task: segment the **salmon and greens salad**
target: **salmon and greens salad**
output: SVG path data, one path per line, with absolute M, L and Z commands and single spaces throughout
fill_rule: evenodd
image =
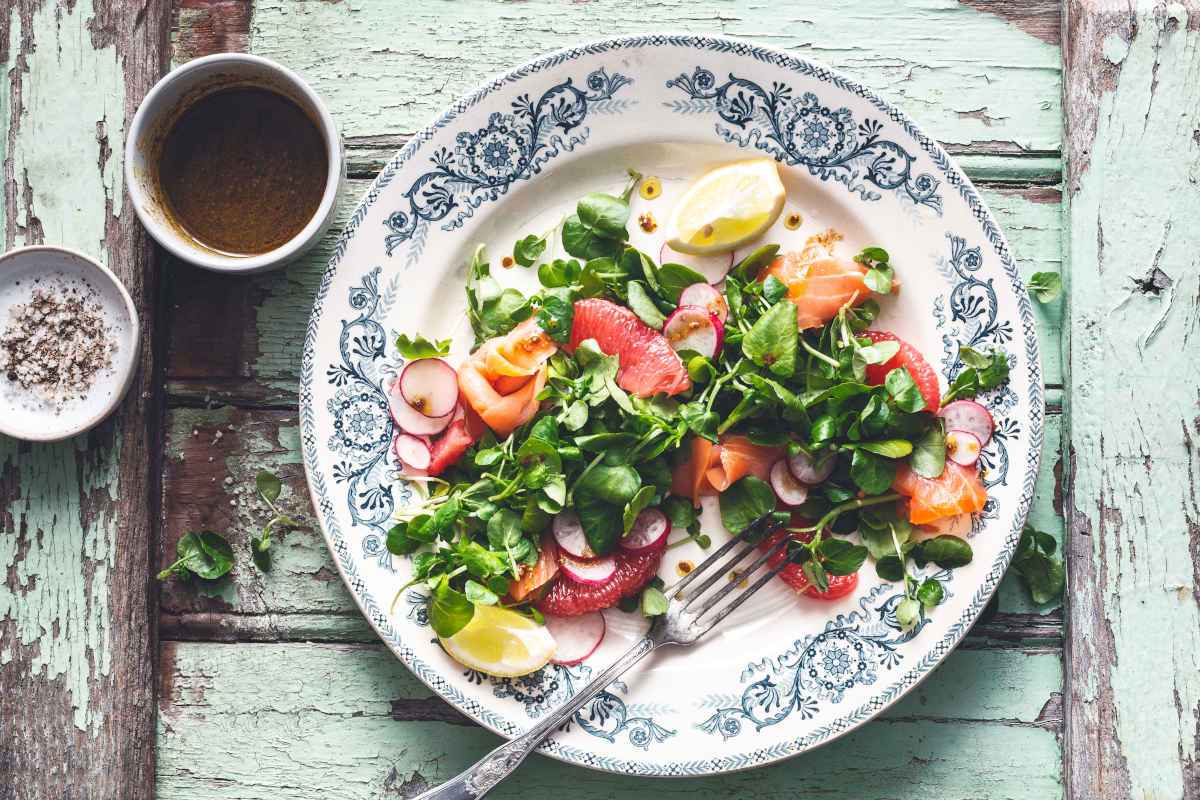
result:
M 790 536 L 781 577 L 804 602 L 835 600 L 855 592 L 864 564 L 905 592 L 895 613 L 905 629 L 933 613 L 945 594 L 927 563 L 948 571 L 972 561 L 966 535 L 988 498 L 977 461 L 994 428 L 990 413 L 972 398 L 1008 379 L 1004 354 L 963 350 L 964 369 L 944 392 L 926 358 L 907 342 L 874 325 L 881 309 L 900 288 L 902 269 L 882 246 L 839 254 L 835 232 L 812 236 L 803 248 L 788 252 L 761 238 L 781 215 L 786 195 L 774 161 L 757 159 L 727 165 L 702 176 L 670 210 L 667 243 L 654 255 L 630 246 L 629 226 L 651 220 L 631 220 L 630 196 L 652 199 L 661 191 L 657 179 L 633 174 L 623 194 L 591 193 L 552 232 L 520 238 L 503 265 L 537 273 L 536 292 L 501 287 L 481 246 L 467 266 L 467 312 L 475 338 L 468 358 L 450 363 L 449 342 L 402 334 L 396 343 L 407 363 L 389 390 L 396 461 L 420 498 L 400 511 L 387 539 L 390 552 L 411 557 L 414 583 L 430 590 L 429 620 L 447 653 L 468 667 L 501 677 L 527 674 L 549 662 L 576 664 L 594 653 L 605 633 L 605 608 L 661 615 L 667 604 L 658 570 L 668 548 L 690 540 L 705 548 L 726 532 L 702 530 L 700 507 L 714 502 L 728 534 L 758 535 L 764 547 Z

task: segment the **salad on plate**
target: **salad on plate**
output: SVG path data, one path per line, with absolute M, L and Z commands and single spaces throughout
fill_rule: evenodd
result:
M 764 518 L 783 524 L 762 545 L 790 536 L 781 577 L 803 603 L 837 600 L 855 592 L 863 568 L 904 586 L 896 620 L 908 630 L 937 608 L 945 593 L 936 577 L 915 578 L 909 564 L 952 570 L 973 558 L 966 536 L 988 497 L 977 463 L 994 430 L 990 413 L 971 398 L 1007 380 L 1006 356 L 963 348 L 964 368 L 943 393 L 933 368 L 916 348 L 874 323 L 902 284 L 902 269 L 880 245 L 845 254 L 835 229 L 813 234 L 799 250 L 762 240 L 783 214 L 788 195 L 773 160 L 763 158 L 723 165 L 697 179 L 671 208 L 663 209 L 665 241 L 655 253 L 638 250 L 630 233 L 656 231 L 654 201 L 664 194 L 660 180 L 632 172 L 624 192 L 587 194 L 553 230 L 519 239 L 500 267 L 536 273 L 536 292 L 502 287 L 481 245 L 469 260 L 465 292 L 474 345 L 461 364 L 447 361 L 451 341 L 404 333 L 395 343 L 407 363 L 389 389 L 395 462 L 419 498 L 399 511 L 386 543 L 392 554 L 411 558 L 411 582 L 429 587 L 429 621 L 447 654 L 469 668 L 504 678 L 528 674 L 549 663 L 579 664 L 598 649 L 612 609 L 654 617 L 667 609 L 660 566 L 667 549 L 691 541 L 703 548 L 730 535 L 761 536 Z M 703 530 L 699 508 L 715 502 L 723 530 Z M 634 216 L 629 202 L 635 191 L 647 212 Z M 800 214 L 789 214 L 783 226 L 799 228 Z

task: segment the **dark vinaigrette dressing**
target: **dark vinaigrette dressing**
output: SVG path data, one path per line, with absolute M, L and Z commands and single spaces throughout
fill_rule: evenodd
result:
M 283 245 L 301 231 L 316 213 L 325 189 L 328 165 L 325 143 L 315 123 L 296 103 L 272 90 L 254 87 L 221 89 L 200 99 L 181 115 L 167 134 L 158 167 L 158 181 L 174 221 L 191 237 L 208 248 L 228 255 L 257 255 Z

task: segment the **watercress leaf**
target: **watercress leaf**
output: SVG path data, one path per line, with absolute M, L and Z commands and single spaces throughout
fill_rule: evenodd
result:
M 887 263 L 890 259 L 888 252 L 884 249 L 877 246 L 872 246 L 863 249 L 856 260 L 881 263 Z
M 471 603 L 479 605 L 496 605 L 499 601 L 499 596 L 489 588 L 472 579 L 468 579 L 465 584 L 465 596 Z
M 1065 585 L 1065 569 L 1061 558 L 1043 555 L 1039 553 L 1014 565 L 1030 593 L 1032 599 L 1039 604 L 1045 604 L 1060 596 Z
M 987 367 L 991 360 L 990 356 L 966 345 L 961 345 L 959 351 L 959 356 L 965 365 L 977 369 L 982 369 Z
M 622 248 L 621 240 L 606 236 L 585 225 L 577 214 L 573 214 L 564 221 L 561 236 L 564 250 L 570 255 L 587 261 L 603 257 L 614 259 L 619 256 Z
M 260 496 L 268 503 L 272 503 L 279 498 L 282 488 L 280 479 L 276 475 L 264 469 L 258 471 L 255 478 L 256 488 Z
M 629 281 L 627 285 L 627 294 L 628 306 L 643 323 L 655 330 L 661 330 L 666 320 L 665 316 L 660 312 L 641 282 L 637 281 Z
M 720 420 L 716 412 L 708 411 L 702 402 L 691 402 L 680 406 L 680 415 L 689 430 L 696 435 L 717 443 L 717 428 Z
M 1050 534 L 1040 531 L 1034 530 L 1033 535 L 1037 544 L 1039 549 L 1046 555 L 1053 555 L 1057 548 L 1057 540 Z
M 719 496 L 720 513 L 723 524 L 730 533 L 737 534 L 749 527 L 760 518 L 774 510 L 776 503 L 775 493 L 767 483 L 752 475 L 748 475 L 736 482 Z
M 436 532 L 432 530 L 429 524 L 431 520 L 431 516 L 427 514 L 419 514 L 408 521 L 406 532 L 408 537 L 424 543 L 432 543 L 436 538 Z
M 897 622 L 903 631 L 908 631 L 913 629 L 919 621 L 921 610 L 921 604 L 915 599 L 910 597 L 906 597 L 897 604 L 895 612 Z
M 576 492 L 574 499 L 575 509 L 589 545 L 597 555 L 604 556 L 613 550 L 622 533 L 622 507 L 603 501 L 593 494 Z
M 272 557 L 270 549 L 260 549 L 256 544 L 251 549 L 251 553 L 252 561 L 259 570 L 265 572 L 269 572 L 272 567 Z
M 496 550 L 504 550 L 513 546 L 522 537 L 521 518 L 515 511 L 505 508 L 492 515 L 487 524 L 486 533 L 489 546 Z
M 879 577 L 884 580 L 895 582 L 903 580 L 905 572 L 903 564 L 899 558 L 893 553 L 877 558 L 876 565 L 876 571 Z M 895 551 L 891 545 L 889 536 L 889 542 L 888 547 Z
M 397 338 L 395 344 L 401 355 L 408 360 L 414 360 L 433 357 L 443 357 L 449 354 L 451 339 L 437 340 L 431 341 L 419 335 L 410 338 L 404 334 L 400 334 Z
M 788 286 L 772 274 L 763 283 L 762 291 L 763 297 L 769 304 L 774 304 L 788 295 Z
M 502 597 L 508 593 L 510 588 L 511 582 L 509 578 L 502 575 L 491 577 L 487 582 L 487 588 L 498 597 Z
M 433 588 L 429 608 L 429 622 L 435 633 L 442 638 L 448 638 L 457 633 L 470 622 L 474 614 L 474 604 L 462 593 L 452 589 L 444 575 Z
M 605 502 L 620 506 L 630 502 L 641 487 L 641 478 L 636 469 L 627 465 L 610 466 L 599 464 L 592 468 L 575 483 L 574 494 L 577 499 L 584 495 L 593 496 Z
M 933 538 L 924 540 L 914 549 L 913 554 L 919 565 L 923 562 L 931 562 L 945 569 L 950 569 L 963 566 L 970 563 L 973 557 L 972 547 L 963 539 L 949 534 L 944 534 Z
M 837 435 L 839 426 L 837 418 L 828 414 L 819 417 L 813 421 L 810 433 L 812 448 L 819 449 L 826 443 L 834 439 Z
M 1041 303 L 1050 303 L 1054 301 L 1060 296 L 1062 287 L 1061 277 L 1058 273 L 1050 272 L 1035 272 L 1027 282 L 1027 287 Z
M 230 571 L 234 562 L 234 555 L 231 547 L 224 537 L 212 531 L 206 530 L 189 534 L 182 538 L 177 546 L 177 553 L 181 558 L 186 556 L 184 564 L 187 570 L 206 580 L 213 580 L 221 577 Z
M 978 378 L 980 391 L 987 391 L 998 387 L 1007 380 L 1009 373 L 1009 364 L 1007 358 L 1003 352 L 996 350 L 991 355 L 988 365 L 979 371 Z
M 937 420 L 915 443 L 910 461 L 910 465 L 914 472 L 922 477 L 931 479 L 940 477 L 945 467 L 946 454 L 945 435 L 941 422 Z
M 874 454 L 861 449 L 856 449 L 851 457 L 850 477 L 860 489 L 868 495 L 876 495 L 887 491 L 895 479 L 896 465 L 894 461 Z
M 855 349 L 855 355 L 866 364 L 883 364 L 890 360 L 898 354 L 900 345 L 895 341 L 884 340 L 877 343 Z
M 564 260 L 558 259 L 541 264 L 538 269 L 539 282 L 546 288 L 562 288 L 571 286 L 579 280 L 582 269 L 580 262 L 575 259 Z
M 885 440 L 856 443 L 855 447 L 891 459 L 901 458 L 910 454 L 913 450 L 913 445 L 909 441 L 900 439 Z
M 894 270 L 888 263 L 880 263 L 870 268 L 863 278 L 863 282 L 871 291 L 885 295 L 892 291 L 894 276 Z
M 701 384 L 706 384 L 717 376 L 717 372 L 711 361 L 707 358 L 701 355 L 694 355 L 687 360 L 687 368 L 689 376 L 694 383 Z
M 570 402 L 560 412 L 558 416 L 559 420 L 566 429 L 570 431 L 576 431 L 584 427 L 588 419 L 589 412 L 587 401 L 577 399 Z
M 408 523 L 400 522 L 388 530 L 386 540 L 386 546 L 389 552 L 398 555 L 406 555 L 411 553 L 421 546 L 422 542 L 411 538 L 407 534 Z
M 623 526 L 622 535 L 625 536 L 629 534 L 637 517 L 651 502 L 655 494 L 655 485 L 643 485 L 635 494 L 625 506 L 623 513 Z
M 485 580 L 491 576 L 504 573 L 508 565 L 505 559 L 501 553 L 490 550 L 473 540 L 465 538 L 460 538 L 454 544 L 454 554 L 472 576 Z
M 895 550 L 892 534 L 892 529 L 886 526 L 882 528 L 870 527 L 865 524 L 861 524 L 858 530 L 861 540 L 868 550 L 871 557 L 881 560 L 890 555 L 894 556 Z M 903 529 L 896 527 L 896 538 L 902 546 L 907 542 L 911 529 L 907 527 Z M 899 580 L 896 578 L 888 580 Z
M 603 193 L 592 192 L 580 199 L 576 208 L 576 215 L 583 225 L 605 238 L 623 241 L 629 237 L 626 227 L 630 214 L 630 206 L 624 199 Z
M 663 295 L 673 303 L 678 303 L 681 292 L 689 286 L 698 283 L 707 283 L 705 277 L 699 273 L 683 265 L 675 263 L 667 263 L 658 268 L 658 279 Z
M 529 267 L 533 265 L 545 250 L 547 246 L 547 237 L 530 234 L 515 243 L 513 251 L 513 260 L 522 266 Z
M 766 367 L 773 373 L 782 377 L 791 377 L 795 371 L 799 336 L 795 306 L 785 299 L 774 305 L 757 320 L 742 339 L 742 351 L 753 364 Z
M 438 538 L 450 539 L 456 521 L 461 512 L 461 503 L 457 496 L 452 496 L 435 511 L 428 521 L 422 527 L 422 535 L 426 537 L 425 541 L 432 541 Z M 410 522 L 409 535 L 413 535 Z
M 802 563 L 802 571 L 807 580 L 815 587 L 817 591 L 823 592 L 828 590 L 829 586 L 828 575 L 821 562 L 815 559 L 810 559 Z M 801 554 L 806 553 L 806 550 L 800 550 Z
M 901 409 L 908 412 L 916 412 L 925 409 L 925 400 L 911 375 L 906 367 L 898 367 L 891 370 L 885 378 L 885 388 L 896 404 Z
M 660 589 L 651 586 L 644 589 L 641 596 L 641 610 L 644 616 L 649 617 L 659 616 L 665 614 L 669 604 L 667 598 Z
M 927 611 L 939 605 L 944 600 L 944 590 L 942 584 L 937 580 L 933 578 L 925 578 L 918 587 L 916 591 L 916 597 L 920 601 Z
M 850 575 L 858 571 L 864 562 L 868 554 L 868 550 L 865 546 L 854 545 L 844 539 L 824 539 L 819 546 L 820 553 L 824 568 L 828 574 L 838 576 Z
M 690 500 L 676 495 L 669 495 L 662 504 L 661 509 L 674 528 L 686 529 L 698 520 L 698 512 Z
M 572 301 L 554 294 L 543 297 L 537 316 L 538 325 L 553 340 L 561 344 L 569 342 L 573 323 L 574 307 Z
M 781 247 L 777 244 L 767 244 L 759 247 L 752 251 L 740 261 L 731 269 L 730 274 L 738 280 L 745 283 L 755 280 L 761 270 L 770 264 L 776 257 Z

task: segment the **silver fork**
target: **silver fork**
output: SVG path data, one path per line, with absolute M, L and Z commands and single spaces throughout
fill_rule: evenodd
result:
M 747 532 L 761 530 L 767 536 L 779 528 L 768 515 L 759 519 L 741 534 L 732 538 L 666 591 L 669 601 L 666 614 L 655 618 L 646 636 L 580 690 L 566 703 L 525 734 L 497 748 L 451 780 L 419 796 L 416 800 L 473 800 L 482 797 L 517 768 L 540 743 L 572 718 L 576 711 L 651 652 L 665 645 L 691 646 L 761 588 L 787 564 L 787 559 L 766 571 L 738 594 L 732 594 L 742 583 L 768 564 L 769 559 L 786 548 L 789 537 L 784 537 L 714 592 L 708 590 L 732 572 L 757 546 L 745 540 Z M 698 580 L 702 581 L 690 591 L 685 591 Z

